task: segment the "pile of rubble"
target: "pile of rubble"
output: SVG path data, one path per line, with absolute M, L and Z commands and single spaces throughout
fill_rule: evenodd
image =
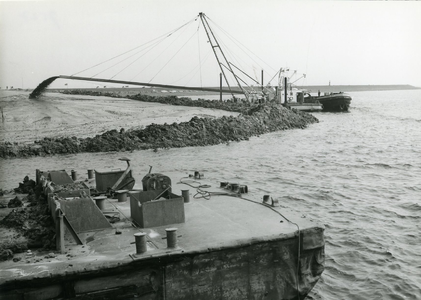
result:
M 15 253 L 25 252 L 29 249 L 37 249 L 42 248 L 46 250 L 55 248 L 55 227 L 51 216 L 48 212 L 47 202 L 40 186 L 36 186 L 34 181 L 25 177 L 24 182 L 19 184 L 19 187 L 15 189 L 16 196 L 0 209 L 10 211 L 4 218 L 0 219 L 0 230 L 2 237 L 0 241 L 0 260 L 12 259 Z

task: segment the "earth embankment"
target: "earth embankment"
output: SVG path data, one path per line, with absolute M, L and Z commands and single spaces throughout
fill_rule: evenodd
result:
M 310 114 L 285 108 L 277 103 L 256 104 L 214 101 L 182 99 L 175 97 L 155 97 L 139 95 L 135 95 L 130 98 L 150 102 L 163 102 L 167 104 L 181 106 L 196 106 L 223 109 L 231 111 L 242 111 L 240 115 L 225 115 L 221 117 L 201 117 L 195 116 L 188 121 L 159 124 L 153 123 L 143 128 L 116 128 L 91 137 L 66 136 L 54 137 L 45 137 L 26 144 L 5 141 L 0 143 L 0 158 L 12 158 L 90 152 L 130 151 L 135 150 L 213 145 L 233 141 L 247 140 L 251 137 L 275 131 L 298 128 L 304 128 L 312 123 L 318 122 L 317 118 Z M 186 107 L 185 110 L 192 109 Z

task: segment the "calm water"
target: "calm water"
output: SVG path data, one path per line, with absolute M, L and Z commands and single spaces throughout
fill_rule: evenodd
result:
M 421 90 L 408 91 L 364 92 L 349 93 L 353 96 L 352 106 L 349 113 L 315 113 L 321 122 L 303 130 L 293 130 L 263 135 L 244 142 L 205 147 L 123 153 L 133 160 L 134 174 L 139 182 L 152 164 L 155 172 L 179 171 L 187 174 L 199 169 L 208 178 L 222 181 L 229 180 L 248 185 L 251 195 L 260 198 L 265 194 L 270 194 L 280 200 L 282 206 L 293 209 L 310 218 L 321 220 L 326 226 L 326 270 L 308 299 L 421 299 Z M 3 176 L 0 181 L 0 187 L 12 188 L 27 175 L 34 179 L 35 169 L 75 169 L 80 173 L 86 173 L 87 169 L 124 167 L 124 163 L 117 160 L 122 153 L 88 154 L 12 160 L 0 160 Z

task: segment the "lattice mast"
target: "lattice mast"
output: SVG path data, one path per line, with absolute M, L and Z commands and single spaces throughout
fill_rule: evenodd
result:
M 199 15 L 204 28 L 216 59 L 220 68 L 222 74 L 228 87 L 231 93 L 234 98 L 234 94 L 228 81 L 223 66 L 231 72 L 235 79 L 239 88 L 241 89 L 245 96 L 248 101 L 249 99 L 247 91 L 243 88 L 234 72 L 229 61 L 227 59 L 214 34 L 209 25 L 204 13 L 200 12 Z M 219 49 L 220 54 L 226 65 L 222 63 L 216 49 Z

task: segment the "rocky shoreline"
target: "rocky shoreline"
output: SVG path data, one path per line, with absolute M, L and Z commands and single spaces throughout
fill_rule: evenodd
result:
M 203 118 L 193 117 L 190 121 L 186 122 L 159 125 L 151 124 L 142 129 L 114 129 L 95 136 L 86 138 L 70 137 L 44 138 L 28 144 L 5 142 L 0 143 L 0 158 L 14 158 L 88 152 L 99 152 L 126 151 L 165 148 L 176 148 L 194 146 L 202 146 L 213 145 L 235 141 L 247 140 L 253 136 L 276 131 L 298 128 L 304 128 L 310 124 L 318 122 L 317 118 L 310 114 L 285 108 L 279 104 L 270 102 L 259 104 L 252 104 L 241 101 L 215 101 L 200 99 L 195 101 L 185 97 L 178 98 L 174 96 L 164 97 L 155 97 L 141 94 L 123 96 L 132 99 L 148 102 L 156 102 L 174 105 L 202 107 L 241 112 L 237 117 Z M 99 92 L 80 91 L 71 91 L 77 94 L 118 97 L 123 97 L 121 94 L 110 95 Z

